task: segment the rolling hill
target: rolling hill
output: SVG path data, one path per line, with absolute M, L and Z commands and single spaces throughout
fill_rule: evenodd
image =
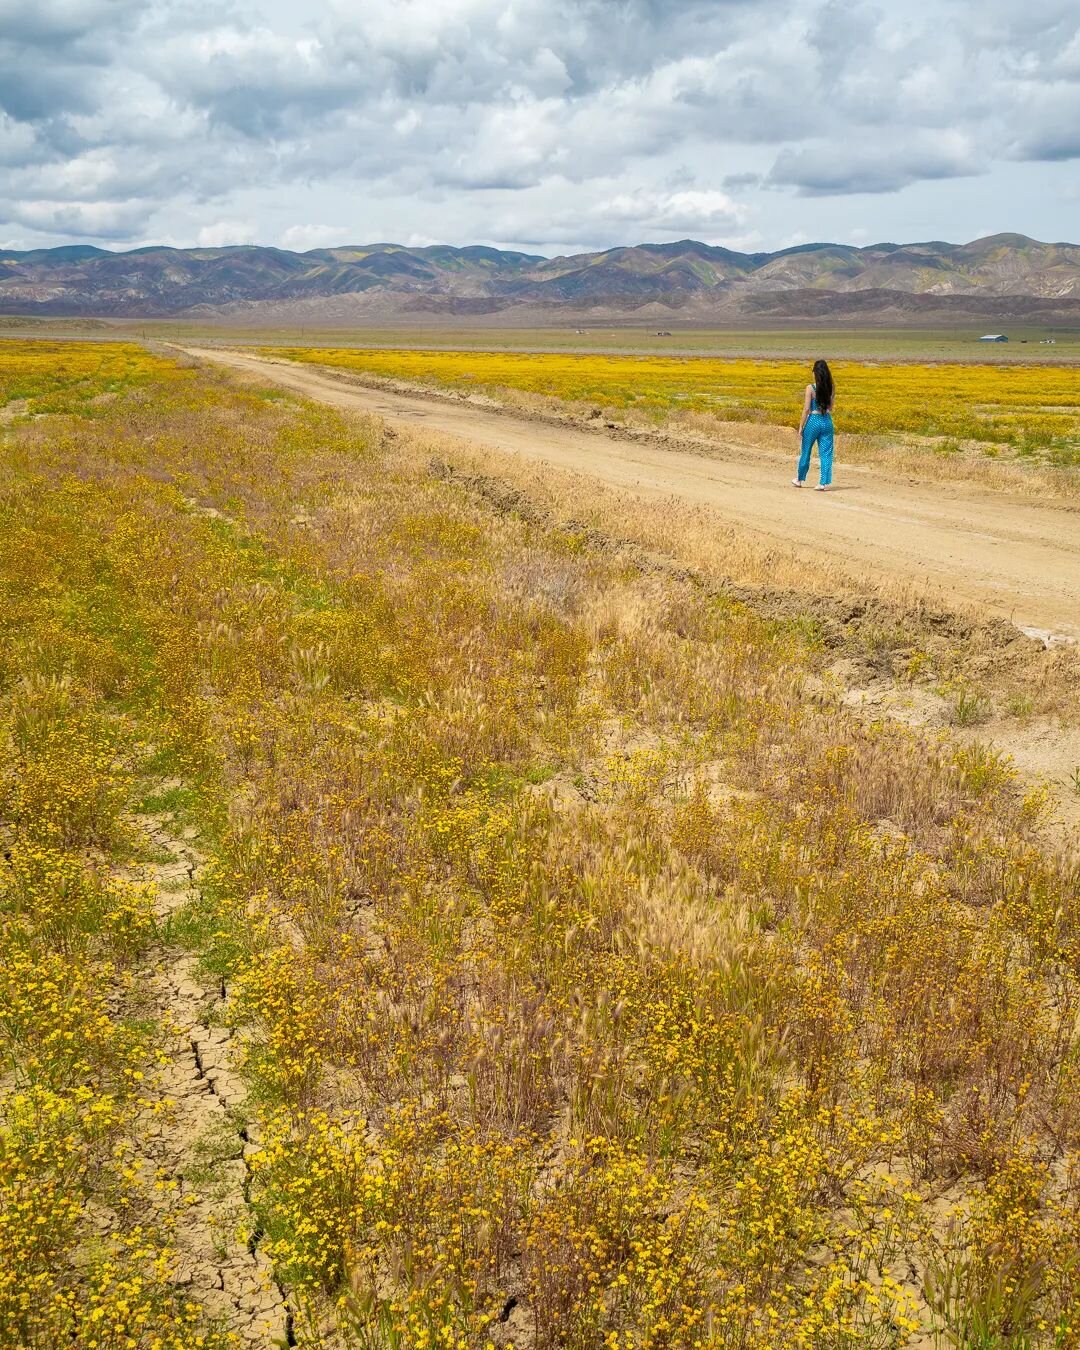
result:
M 809 317 L 926 321 L 946 317 L 1080 319 L 1080 245 L 1040 242 L 1015 234 L 1000 234 L 962 245 L 939 242 L 871 245 L 808 244 L 771 253 L 742 253 L 689 240 L 632 246 L 553 258 L 480 246 L 408 248 L 390 243 L 295 252 L 263 246 L 186 249 L 151 247 L 117 253 L 91 246 L 0 252 L 0 313 L 24 315 L 224 318 L 253 322 L 302 321 L 332 323 L 387 318 L 487 315 L 562 321 L 570 318 L 631 317 L 695 321 Z

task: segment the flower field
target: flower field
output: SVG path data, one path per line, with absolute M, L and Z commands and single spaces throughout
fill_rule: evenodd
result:
M 798 423 L 810 361 L 653 357 L 506 352 L 268 348 L 267 355 L 466 391 L 518 391 L 571 402 L 634 412 L 661 422 L 675 413 L 706 414 L 722 422 Z M 868 436 L 934 438 L 950 443 L 969 441 L 1063 464 L 1080 463 L 1080 387 L 1074 367 L 1043 365 L 872 363 L 833 362 L 838 391 L 837 421 L 844 432 Z
M 677 1350 L 682 1347 L 1080 1346 L 1080 867 L 1043 833 L 1044 802 L 991 750 L 855 718 L 817 678 L 826 662 L 812 627 L 712 596 L 681 572 L 649 570 L 540 512 L 487 498 L 432 458 L 423 442 L 129 348 L 4 343 L 0 401 L 34 400 L 0 431 L 0 1047 L 0 1345 L 148 1350 L 275 1344 L 255 1313 L 284 1296 L 286 1342 L 309 1347 Z M 159 1142 L 175 1133 L 177 1054 L 193 1054 L 204 1095 L 220 1048 L 244 1086 L 179 1163 Z M 227 1295 L 232 1245 L 273 1269 L 272 1288 L 226 1305 L 184 1254 L 215 1251 Z M 207 1000 L 198 1048 L 179 1046 L 162 987 Z M 212 1205 L 191 1157 L 222 1157 Z M 233 1231 L 201 1231 L 206 1214 L 234 1213 Z
M 17 356 L 12 360 L 10 350 L 15 344 L 5 344 L 4 360 L 0 367 L 0 409 L 6 412 L 8 420 L 46 413 L 78 413 L 91 415 L 125 389 L 145 384 L 164 369 L 164 364 L 138 347 L 121 343 L 43 342 L 19 343 Z

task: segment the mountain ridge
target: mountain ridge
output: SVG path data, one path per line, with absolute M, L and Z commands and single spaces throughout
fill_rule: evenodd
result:
M 540 314 L 591 317 L 608 313 L 629 317 L 640 311 L 702 321 L 768 313 L 775 317 L 887 314 L 1080 318 L 1080 244 L 1042 242 L 1017 234 L 998 234 L 957 245 L 941 241 L 855 245 L 820 242 L 749 254 L 691 239 L 613 247 L 605 250 L 552 257 L 480 245 L 411 247 L 388 242 L 293 251 L 259 244 L 184 249 L 151 245 L 117 253 L 91 245 L 0 252 L 0 313 L 110 317 L 177 317 L 318 320 L 320 309 L 335 320 L 434 314 Z

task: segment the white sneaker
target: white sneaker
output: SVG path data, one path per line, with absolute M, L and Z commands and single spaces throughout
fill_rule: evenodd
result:
M 826 491 L 830 490 L 830 485 L 820 484 L 816 486 L 815 490 L 820 491 Z
M 796 479 L 791 480 L 793 487 L 801 488 L 803 484 L 798 478 L 794 478 Z

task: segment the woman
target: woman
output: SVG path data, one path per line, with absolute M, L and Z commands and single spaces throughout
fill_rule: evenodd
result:
M 818 359 L 813 365 L 813 383 L 806 386 L 802 416 L 799 429 L 801 440 L 801 451 L 796 478 L 792 480 L 794 486 L 802 487 L 810 467 L 811 452 L 815 443 L 818 447 L 820 480 L 816 490 L 827 491 L 831 485 L 834 442 L 834 428 L 832 413 L 835 397 L 834 383 L 828 363 Z

